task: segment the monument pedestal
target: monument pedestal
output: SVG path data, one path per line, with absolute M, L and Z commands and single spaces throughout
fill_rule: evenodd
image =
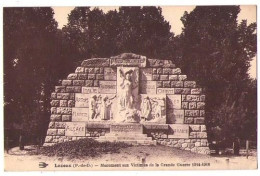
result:
M 151 139 L 153 138 L 151 137 L 147 137 L 147 134 L 143 134 L 143 125 L 141 124 L 132 124 L 126 123 L 128 124 L 122 123 L 123 124 L 118 123 L 120 124 L 111 124 L 110 129 L 110 133 L 108 133 L 104 136 L 102 136 L 97 139 L 99 142 L 103 142 L 107 141 L 112 142 L 123 142 L 134 145 L 156 145 L 156 141 Z

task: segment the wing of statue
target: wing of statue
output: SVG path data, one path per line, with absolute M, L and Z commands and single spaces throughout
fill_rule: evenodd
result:
M 125 75 L 123 71 L 121 70 L 123 69 L 119 69 L 120 77 L 125 79 Z
M 138 79 L 138 73 L 137 75 L 138 72 L 136 70 L 132 72 L 133 74 L 132 75 L 132 79 L 131 77 L 133 84 L 133 88 L 134 90 L 137 86 L 138 88 L 138 82 L 139 84 Z

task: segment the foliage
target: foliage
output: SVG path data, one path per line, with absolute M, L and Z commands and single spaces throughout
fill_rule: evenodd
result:
M 43 155 L 50 156 L 65 156 L 71 158 L 79 158 L 88 156 L 92 157 L 96 157 L 104 153 L 118 153 L 119 149 L 128 147 L 129 145 L 125 143 L 119 142 L 104 142 L 100 143 L 93 139 L 85 138 L 87 139 L 81 139 L 74 141 L 70 141 L 62 143 L 59 143 L 52 146 L 48 146 L 41 148 L 39 153 Z
M 61 62 L 59 55 L 59 42 L 57 39 L 57 23 L 53 18 L 53 10 L 50 8 L 4 8 L 4 73 L 4 88 L 5 96 L 4 98 L 5 104 L 4 108 L 5 112 L 5 127 L 15 124 L 20 125 L 24 133 L 45 133 L 46 127 L 49 117 L 49 101 L 50 93 L 59 76 L 59 72 L 55 69 Z
M 64 36 L 64 38 L 68 43 L 69 48 L 73 48 L 71 54 L 67 54 L 71 57 L 75 58 L 75 61 L 93 57 L 107 57 L 125 52 L 132 52 L 138 54 L 142 54 L 151 57 L 164 58 L 168 57 L 172 54 L 170 42 L 172 44 L 173 35 L 170 31 L 170 26 L 168 22 L 164 20 L 160 7 L 120 7 L 118 13 L 116 10 L 107 12 L 105 15 L 102 10 L 96 8 L 92 10 L 88 7 L 77 7 L 69 13 L 68 24 L 62 29 Z M 76 59 L 73 55 L 78 54 Z
M 237 21 L 237 16 L 240 11 L 239 6 L 214 6 L 212 7 L 196 7 L 190 14 L 185 13 L 182 19 L 184 26 L 183 32 L 180 37 L 180 47 L 182 51 L 182 57 L 179 62 L 184 72 L 199 83 L 202 87 L 206 88 L 207 100 L 206 98 L 207 125 L 210 129 L 218 126 L 221 130 L 220 138 L 225 138 L 231 140 L 235 137 L 248 137 L 256 133 L 256 125 L 254 125 L 256 116 L 256 104 L 255 99 L 247 99 L 247 93 L 256 98 L 256 89 L 252 90 L 248 74 L 249 62 L 256 52 L 256 23 L 248 25 L 245 20 L 238 24 Z M 216 138 L 212 132 L 210 138 Z M 244 124 L 248 123 L 252 124 L 250 126 Z M 252 111 L 248 113 L 249 107 Z

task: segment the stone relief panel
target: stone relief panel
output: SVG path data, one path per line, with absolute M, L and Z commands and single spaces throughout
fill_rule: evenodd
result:
M 166 123 L 166 99 L 165 95 L 151 95 L 143 94 L 141 95 L 141 99 L 140 112 L 141 122 L 149 122 L 162 123 Z
M 89 94 L 89 121 L 94 121 L 111 120 L 115 120 L 115 114 L 117 109 L 116 96 L 115 94 Z

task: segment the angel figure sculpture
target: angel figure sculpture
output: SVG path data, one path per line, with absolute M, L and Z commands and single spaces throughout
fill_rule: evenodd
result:
M 130 109 L 132 108 L 133 100 L 132 92 L 133 86 L 131 77 L 133 72 L 133 70 L 130 70 L 125 73 L 124 73 L 122 69 L 120 69 L 119 72 L 122 79 L 122 81 L 120 85 L 121 90 L 120 95 L 120 101 L 121 109 Z

